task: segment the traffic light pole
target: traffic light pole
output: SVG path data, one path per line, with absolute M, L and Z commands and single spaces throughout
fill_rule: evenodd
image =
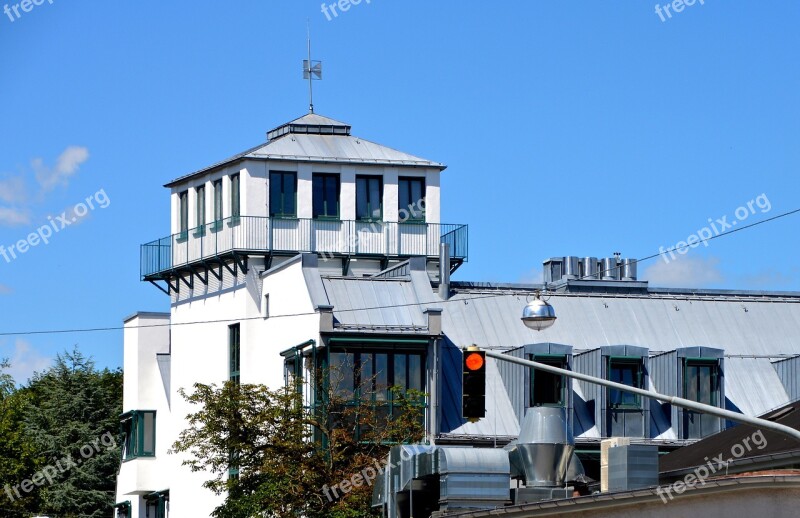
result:
M 654 392 L 564 369 L 491 351 L 485 351 L 486 356 L 499 360 L 513 363 L 587 382 L 604 386 L 618 390 L 669 403 L 673 405 L 708 414 L 738 422 L 777 432 L 800 441 L 800 431 L 784 425 L 763 419 L 749 416 L 698 402 Z

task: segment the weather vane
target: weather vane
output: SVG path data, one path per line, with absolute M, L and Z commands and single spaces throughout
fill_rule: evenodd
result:
M 303 61 L 303 78 L 308 80 L 309 84 L 309 112 L 314 114 L 313 95 L 313 80 L 322 80 L 322 65 L 321 61 L 311 61 L 311 47 L 310 24 L 309 22 L 307 29 L 308 53 L 308 59 Z

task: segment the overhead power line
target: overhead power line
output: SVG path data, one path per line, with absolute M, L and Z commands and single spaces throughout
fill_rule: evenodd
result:
M 10 332 L 0 332 L 0 337 L 9 336 L 53 335 L 62 334 L 84 333 L 117 331 L 129 329 L 138 329 L 168 327 L 249 321 L 254 320 L 264 320 L 262 315 L 252 317 L 223 319 L 202 320 L 187 322 L 156 324 L 147 324 L 136 326 L 117 326 L 48 330 L 41 330 Z M 484 295 L 439 301 L 432 303 L 413 303 L 386 305 L 357 308 L 341 309 L 336 309 L 337 313 L 387 309 L 436 304 L 463 303 L 468 301 L 505 296 L 505 293 L 498 294 Z M 704 243 L 792 215 L 800 213 L 799 208 L 766 219 L 724 232 L 706 239 L 699 240 L 697 244 Z M 637 264 L 674 252 L 689 248 L 689 244 L 679 247 L 675 247 L 635 260 Z M 316 315 L 316 311 L 277 315 L 270 315 L 269 319 L 294 317 Z M 583 280 L 596 277 L 593 275 L 586 275 L 576 280 Z M 612 270 L 617 267 L 597 272 L 601 274 Z

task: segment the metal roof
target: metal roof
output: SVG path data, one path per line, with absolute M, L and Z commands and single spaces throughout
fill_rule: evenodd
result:
M 193 177 L 244 159 L 307 162 L 420 167 L 429 167 L 443 170 L 447 166 L 350 135 L 350 125 L 315 114 L 309 114 L 271 130 L 268 134 L 271 138 L 266 142 L 209 166 L 180 177 L 168 183 L 164 187 L 171 187 Z
M 603 346 L 624 344 L 648 348 L 651 355 L 686 347 L 723 348 L 725 355 L 725 394 L 733 408 L 749 415 L 758 415 L 789 402 L 790 398 L 772 361 L 800 354 L 800 298 L 795 294 L 781 294 L 733 292 L 700 294 L 659 292 L 633 295 L 607 295 L 595 293 L 555 293 L 549 300 L 558 315 L 557 323 L 545 331 L 534 332 L 520 322 L 521 310 L 534 292 L 520 287 L 491 289 L 483 285 L 455 284 L 453 297 L 443 302 L 434 292 L 425 271 L 412 271 L 406 277 L 385 278 L 320 277 L 324 290 L 316 290 L 315 304 L 334 305 L 334 316 L 340 326 L 356 330 L 404 329 L 411 332 L 427 327 L 426 307 L 441 307 L 444 342 L 443 358 L 457 367 L 442 366 L 442 406 L 460 410 L 460 348 L 475 344 L 485 348 L 508 350 L 535 343 L 554 343 L 572 345 L 575 354 Z M 476 423 L 465 423 L 455 414 L 442 416 L 442 430 L 447 436 L 512 437 L 519 433 L 519 421 L 494 360 L 487 358 L 487 417 Z M 597 436 L 597 427 L 584 432 L 584 437 Z M 650 385 L 658 388 L 659 380 L 651 372 Z M 662 438 L 673 437 L 667 429 Z

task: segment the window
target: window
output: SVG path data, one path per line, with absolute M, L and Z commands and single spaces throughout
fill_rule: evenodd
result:
M 564 376 L 540 370 L 531 369 L 531 380 L 530 384 L 531 390 L 530 396 L 531 406 L 565 406 L 565 381 Z M 538 355 L 531 355 L 531 360 L 548 365 L 564 369 L 566 368 L 566 358 L 562 356 Z
M 424 209 L 425 203 L 425 182 L 424 178 L 405 178 L 401 177 L 399 180 L 399 188 L 398 209 L 401 222 L 405 221 L 420 222 L 425 222 L 425 213 Z
M 206 200 L 205 195 L 205 186 L 202 185 L 196 188 L 196 218 L 197 234 L 202 235 L 205 230 L 204 226 L 206 222 L 205 214 L 206 209 L 205 204 Z
M 608 366 L 608 379 L 611 381 L 624 384 L 636 388 L 643 388 L 643 367 L 641 359 L 637 358 L 611 358 L 610 356 Z M 639 395 L 614 389 L 608 389 L 608 406 L 614 408 L 641 408 L 641 401 Z
M 404 392 L 411 389 L 420 391 L 424 390 L 424 354 L 420 352 L 390 352 L 378 350 L 363 350 L 358 352 L 340 351 L 330 353 L 330 367 L 329 371 L 330 381 L 335 394 L 348 400 L 366 399 L 378 402 L 387 402 L 391 400 L 391 388 Z
M 685 383 L 684 398 L 713 406 L 718 406 L 719 396 L 719 364 L 717 360 L 686 360 L 684 373 Z
M 222 180 L 220 179 L 213 182 L 213 197 L 214 195 L 213 204 L 214 230 L 218 230 L 220 228 L 223 217 L 223 208 L 222 185 Z
M 240 335 L 240 324 L 235 324 L 230 326 L 229 327 L 229 378 L 237 387 L 240 383 L 240 368 L 241 358 Z
M 179 229 L 181 236 L 181 238 L 185 238 L 188 230 L 188 191 L 184 191 L 179 194 Z
M 296 209 L 297 191 L 297 174 L 292 172 L 271 171 L 270 174 L 270 217 L 285 218 L 295 218 L 297 213 Z
M 155 457 L 155 444 L 156 432 L 155 423 L 156 411 L 132 411 L 123 415 L 121 425 L 123 436 L 123 448 L 122 452 L 123 460 L 128 460 L 140 457 Z
M 119 503 L 114 506 L 116 510 L 116 518 L 131 518 L 131 503 L 128 501 Z
M 360 220 L 382 220 L 382 205 L 383 187 L 382 178 L 377 176 L 356 176 L 356 217 Z
M 145 496 L 145 508 L 146 512 L 145 514 L 146 518 L 168 518 L 169 514 L 169 491 L 163 491 L 165 492 L 152 493 Z
M 338 219 L 339 215 L 339 176 L 335 174 L 314 174 L 312 177 L 313 201 L 313 217 L 316 219 Z
M 231 181 L 231 215 L 233 222 L 237 222 L 241 214 L 240 207 L 240 174 L 236 173 L 238 174 L 231 175 L 230 179 Z

